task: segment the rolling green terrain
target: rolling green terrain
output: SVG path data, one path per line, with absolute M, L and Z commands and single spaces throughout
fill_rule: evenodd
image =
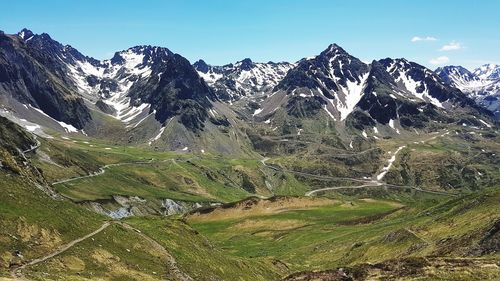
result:
M 188 221 L 201 233 L 207 236 L 219 246 L 236 256 L 253 258 L 270 256 L 284 262 L 291 271 L 319 270 L 365 263 L 375 263 L 387 260 L 410 257 L 441 256 L 463 257 L 468 255 L 475 256 L 481 253 L 493 254 L 492 249 L 487 249 L 488 232 L 500 218 L 497 202 L 500 198 L 500 192 L 495 189 L 457 199 L 444 202 L 432 207 L 413 206 L 399 202 L 368 198 L 364 199 L 319 201 L 315 203 L 306 201 L 313 199 L 277 198 L 269 202 L 243 202 L 234 207 L 225 209 L 217 208 L 210 212 L 201 212 L 188 216 Z
M 252 154 L 236 157 L 200 152 L 161 152 L 147 147 L 131 146 L 86 138 L 56 136 L 52 139 L 40 139 L 40 147 L 25 154 L 12 149 L 3 150 L 3 168 L 0 173 L 3 190 L 0 194 L 0 278 L 7 280 L 279 280 L 308 280 L 313 277 L 319 280 L 334 280 L 345 277 L 356 279 L 403 279 L 494 280 L 500 278 L 498 249 L 500 212 L 500 174 L 498 133 L 457 127 L 423 135 L 410 135 L 380 140 L 358 149 L 346 148 L 320 138 L 316 140 L 308 134 L 286 138 L 307 142 L 299 152 L 283 153 L 270 149 L 265 158 Z M 29 149 L 34 142 L 29 135 L 12 134 L 9 143 L 13 148 L 25 142 Z M 181 204 L 185 208 L 165 217 L 169 204 Z M 384 176 L 378 177 L 391 158 L 395 158 Z M 124 211 L 125 215 L 112 218 L 108 213 Z M 110 212 L 95 212 L 102 208 Z M 17 127 L 6 129 L 15 132 Z

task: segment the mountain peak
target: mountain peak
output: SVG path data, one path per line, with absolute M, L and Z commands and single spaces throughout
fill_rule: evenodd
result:
M 336 55 L 343 54 L 347 54 L 347 52 L 341 47 L 335 43 L 331 44 L 330 44 L 325 51 L 322 52 L 322 54 Z
M 442 78 L 446 78 L 446 76 L 453 75 L 457 75 L 461 76 L 466 77 L 469 79 L 467 80 L 472 80 L 476 79 L 475 75 L 467 69 L 461 66 L 457 65 L 447 65 L 449 66 L 438 67 L 434 72 L 438 74 Z M 447 78 L 444 80 L 448 82 Z
M 247 70 L 247 71 L 251 69 L 253 67 L 253 63 L 251 59 L 250 58 L 246 58 L 236 64 L 240 66 L 242 70 Z
M 467 70 L 467 69 L 459 65 L 445 65 L 447 66 L 439 67 L 435 70 L 436 72 L 442 70 L 440 71 L 445 70 L 458 69 L 463 70 Z
M 128 61 L 133 61 L 133 63 L 142 64 L 147 62 L 154 63 L 165 60 L 169 56 L 175 54 L 168 49 L 168 48 L 156 46 L 146 45 L 138 45 L 115 53 L 113 57 L 109 60 L 113 64 L 122 64 Z
M 485 64 L 482 66 L 481 67 L 481 68 L 485 67 L 483 68 L 490 69 L 494 69 L 500 67 L 496 64 L 491 63 L 489 64 Z
M 33 35 L 34 37 L 34 33 L 30 30 L 26 28 L 23 28 L 17 35 L 23 39 L 24 40 L 30 39 Z
M 193 65 L 196 70 L 201 72 L 203 73 L 207 73 L 209 70 L 209 65 L 202 59 L 200 59 L 193 64 Z

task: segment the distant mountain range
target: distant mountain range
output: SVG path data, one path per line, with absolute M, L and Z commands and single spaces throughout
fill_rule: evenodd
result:
M 193 65 L 200 75 L 212 88 L 219 98 L 223 100 L 230 101 L 237 100 L 243 96 L 256 95 L 272 91 L 275 86 L 283 79 L 290 69 L 296 66 L 297 64 L 285 62 L 275 63 L 271 62 L 265 63 L 254 63 L 248 58 L 235 63 L 222 66 L 214 66 L 208 65 L 202 60 L 197 61 Z
M 461 66 L 447 66 L 436 69 L 436 73 L 447 83 L 452 86 L 456 87 L 471 97 L 480 105 L 493 112 L 497 120 L 500 119 L 500 66 L 493 64 L 486 64 L 472 71 L 472 72 Z
M 0 33 L 0 113 L 31 131 L 47 136 L 54 130 L 66 133 L 79 133 L 126 142 L 165 146 L 171 149 L 180 149 L 217 139 L 212 148 L 219 151 L 235 151 L 236 139 L 249 142 L 243 129 L 250 121 L 272 126 L 275 133 L 289 133 L 289 120 L 294 120 L 294 130 L 300 130 L 304 120 L 328 118 L 330 126 L 355 130 L 342 137 L 349 139 L 348 134 L 371 134 L 380 136 L 384 134 L 397 135 L 401 132 L 424 128 L 433 122 L 466 124 L 472 126 L 493 126 L 492 114 L 475 103 L 470 96 L 479 104 L 498 114 L 498 66 L 485 66 L 472 73 L 460 67 L 444 67 L 434 72 L 416 63 L 403 59 L 385 59 L 364 63 L 334 43 L 317 56 L 303 59 L 295 63 L 281 62 L 256 63 L 248 59 L 222 66 L 212 66 L 200 60 L 192 65 L 187 59 L 163 47 L 137 46 L 116 53 L 111 59 L 100 61 L 84 55 L 70 45 L 62 45 L 45 33 L 38 35 L 24 28 L 19 34 L 11 35 Z

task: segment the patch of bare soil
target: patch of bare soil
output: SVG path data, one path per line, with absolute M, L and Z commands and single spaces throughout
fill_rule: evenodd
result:
M 194 220 L 202 219 L 205 221 L 230 219 L 235 218 L 240 218 L 259 215 L 273 214 L 285 211 L 303 209 L 309 209 L 314 207 L 330 205 L 338 203 L 339 201 L 325 198 L 308 198 L 286 197 L 279 197 L 275 198 L 265 199 L 251 198 L 236 203 L 228 204 L 204 210 L 197 210 L 196 212 L 189 215 L 189 219 Z

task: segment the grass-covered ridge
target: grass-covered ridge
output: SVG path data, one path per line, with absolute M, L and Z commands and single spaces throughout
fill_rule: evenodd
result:
M 211 212 L 196 213 L 188 217 L 188 222 L 196 229 L 214 241 L 216 245 L 239 257 L 254 258 L 272 257 L 285 263 L 292 271 L 319 270 L 365 263 L 375 263 L 397 258 L 434 256 L 471 257 L 478 255 L 495 254 L 495 247 L 488 241 L 488 234 L 500 218 L 500 209 L 496 203 L 500 198 L 500 193 L 497 188 L 455 199 L 446 200 L 436 206 L 431 207 L 411 204 L 404 206 L 398 202 L 375 199 L 354 199 L 332 200 L 326 204 L 296 203 L 307 199 L 282 198 L 272 201 L 243 202 L 231 208 L 218 207 Z M 293 204 L 287 204 L 292 201 L 298 201 Z

